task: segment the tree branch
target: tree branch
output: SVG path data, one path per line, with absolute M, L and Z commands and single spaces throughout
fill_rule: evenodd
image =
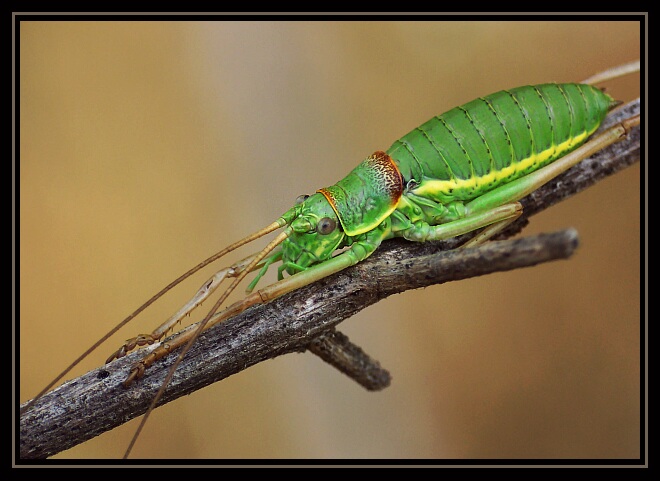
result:
M 491 273 L 535 265 L 542 262 L 569 257 L 577 245 L 577 232 L 567 231 L 514 240 L 494 241 L 475 249 L 454 249 L 469 239 L 470 235 L 434 243 L 412 243 L 397 239 L 384 243 L 378 251 L 364 262 L 263 305 L 256 306 L 204 332 L 179 367 L 159 404 L 163 404 L 264 361 L 288 353 L 310 350 L 369 389 L 381 389 L 389 384 L 389 374 L 344 336 L 334 330 L 339 323 L 361 310 L 395 293 Z M 154 347 L 138 351 L 68 382 L 45 395 L 20 417 L 20 459 L 45 458 L 83 442 L 144 413 L 177 356 L 168 356 L 155 363 L 138 383 L 126 389 L 121 385 L 132 365 Z M 529 217 L 638 161 L 640 157 L 640 129 L 636 126 L 626 138 L 591 157 L 522 200 L 524 208 L 523 216 L 498 237 L 505 239 L 520 231 Z M 604 128 L 639 112 L 639 99 L 610 114 Z

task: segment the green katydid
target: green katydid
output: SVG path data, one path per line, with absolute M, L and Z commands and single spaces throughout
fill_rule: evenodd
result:
M 285 229 L 260 252 L 220 271 L 209 280 L 184 307 L 150 335 L 142 335 L 126 342 L 108 361 L 139 346 L 156 342 L 184 316 L 206 299 L 227 277 L 234 279 L 198 327 L 160 346 L 134 367 L 126 381 L 126 387 L 157 359 L 182 346 L 186 346 L 179 356 L 179 361 L 202 330 L 255 304 L 266 302 L 364 260 L 386 239 L 400 237 L 415 241 L 439 240 L 486 228 L 469 246 L 484 242 L 519 216 L 521 212 L 520 199 L 589 155 L 624 136 L 628 129 L 639 122 L 639 117 L 612 128 L 595 138 L 589 139 L 615 102 L 609 96 L 590 84 L 602 80 L 598 78 L 579 84 L 550 84 L 522 87 L 483 97 L 434 118 L 395 142 L 387 151 L 374 153 L 336 184 L 304 197 L 272 224 L 233 244 L 193 268 L 160 291 L 113 330 L 110 335 L 175 285 L 203 267 L 237 248 L 280 228 Z M 270 265 L 280 261 L 278 283 L 260 289 L 215 315 L 224 301 L 249 272 L 260 270 L 248 288 L 251 292 Z M 612 78 L 629 70 L 609 72 L 604 78 Z M 164 384 L 163 389 L 177 366 L 178 360 Z M 347 248 L 336 256 L 335 250 Z M 68 369 L 46 389 L 67 373 Z

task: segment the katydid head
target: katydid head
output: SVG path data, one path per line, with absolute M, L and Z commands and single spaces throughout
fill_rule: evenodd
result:
M 283 214 L 276 222 L 240 242 L 241 245 L 281 227 L 286 227 L 283 237 L 281 251 L 277 251 L 266 260 L 262 269 L 245 291 L 250 292 L 263 275 L 270 264 L 280 258 L 283 264 L 279 271 L 279 279 L 284 269 L 291 275 L 300 272 L 313 265 L 329 259 L 336 250 L 352 244 L 356 237 L 371 231 L 377 227 L 395 210 L 403 191 L 403 179 L 394 160 L 384 152 L 377 151 L 363 161 L 345 177 L 332 186 L 320 189 L 311 196 L 299 196 L 294 206 Z M 263 259 L 276 245 L 259 252 L 259 260 Z
M 289 222 L 291 232 L 286 240 L 282 244 L 283 264 L 288 274 L 293 274 L 307 267 L 330 258 L 336 249 L 343 247 L 346 236 L 336 213 L 325 197 L 320 193 L 316 193 L 310 196 L 300 196 L 295 206 L 289 212 L 293 211 L 294 218 Z
M 378 151 L 368 157 L 345 177 L 334 185 L 320 189 L 312 196 L 299 196 L 295 205 L 281 217 L 281 221 L 289 226 L 288 238 L 282 242 L 282 256 L 283 268 L 290 274 L 295 274 L 314 264 L 322 262 L 330 258 L 336 250 L 351 244 L 353 238 L 372 230 L 388 217 L 395 208 L 402 194 L 403 188 L 403 180 L 396 164 L 386 153 Z

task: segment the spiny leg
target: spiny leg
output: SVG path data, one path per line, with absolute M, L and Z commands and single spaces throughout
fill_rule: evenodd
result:
M 159 340 L 185 316 L 191 312 L 216 289 L 226 277 L 232 274 L 233 270 L 230 266 L 219 271 L 206 281 L 189 301 L 166 321 L 149 334 L 140 334 L 125 341 L 123 345 L 106 359 L 106 364 L 116 359 L 123 357 L 128 353 L 138 347 L 150 345 Z
M 293 229 L 289 226 L 273 240 L 261 251 L 255 255 L 249 263 L 241 272 L 237 274 L 234 280 L 230 285 L 223 293 L 208 313 L 195 329 L 191 329 L 192 335 L 188 341 L 184 345 L 182 350 L 174 362 L 160 388 L 147 409 L 123 457 L 127 458 L 140 433 L 151 413 L 161 398 L 183 358 L 220 307 L 248 273 L 257 268 L 261 261 L 287 238 L 288 238 Z M 140 377 L 148 365 L 144 360 L 134 365 L 126 381 L 123 382 L 124 386 L 128 386 L 135 378 Z M 166 348 L 163 355 L 169 353 L 170 349 Z M 284 217 L 279 219 L 286 224 Z
M 211 263 L 230 252 L 250 242 L 284 226 L 289 222 L 285 217 L 291 215 L 291 211 L 288 211 L 283 217 L 254 233 L 232 244 L 206 259 L 190 269 L 160 290 L 138 308 L 104 335 L 59 374 L 47 385 L 30 401 L 20 409 L 20 413 L 22 414 L 32 407 L 33 404 L 47 392 L 61 379 L 90 354 L 111 336 L 133 319 L 148 307 L 170 290 L 181 282 Z
M 115 352 L 105 361 L 108 363 L 115 359 L 123 357 L 129 352 L 138 347 L 150 345 L 159 340 L 172 329 L 184 317 L 189 314 L 213 293 L 220 285 L 224 279 L 234 277 L 240 274 L 249 264 L 255 258 L 256 253 L 238 262 L 217 272 L 203 284 L 190 300 L 166 321 L 158 327 L 150 334 L 141 334 L 128 340 Z M 258 263 L 254 269 L 260 268 L 262 263 Z
M 203 329 L 207 329 L 218 323 L 242 312 L 253 305 L 264 303 L 340 271 L 363 260 L 374 252 L 383 240 L 385 228 L 378 228 L 365 234 L 363 239 L 355 243 L 346 251 L 321 263 L 311 266 L 303 271 L 258 290 L 229 306 L 222 311 L 210 317 Z M 178 333 L 176 337 L 159 346 L 132 367 L 131 371 L 123 384 L 128 387 L 133 381 L 142 377 L 145 370 L 157 360 L 167 355 L 175 349 L 188 344 L 197 335 L 197 328 Z

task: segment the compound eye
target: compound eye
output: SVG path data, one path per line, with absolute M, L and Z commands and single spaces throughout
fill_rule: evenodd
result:
M 297 197 L 295 202 L 297 206 L 298 205 L 304 202 L 304 201 L 311 196 L 308 195 L 301 195 Z
M 317 225 L 317 231 L 319 234 L 326 235 L 334 231 L 336 227 L 336 221 L 333 219 L 325 217 L 320 220 Z

